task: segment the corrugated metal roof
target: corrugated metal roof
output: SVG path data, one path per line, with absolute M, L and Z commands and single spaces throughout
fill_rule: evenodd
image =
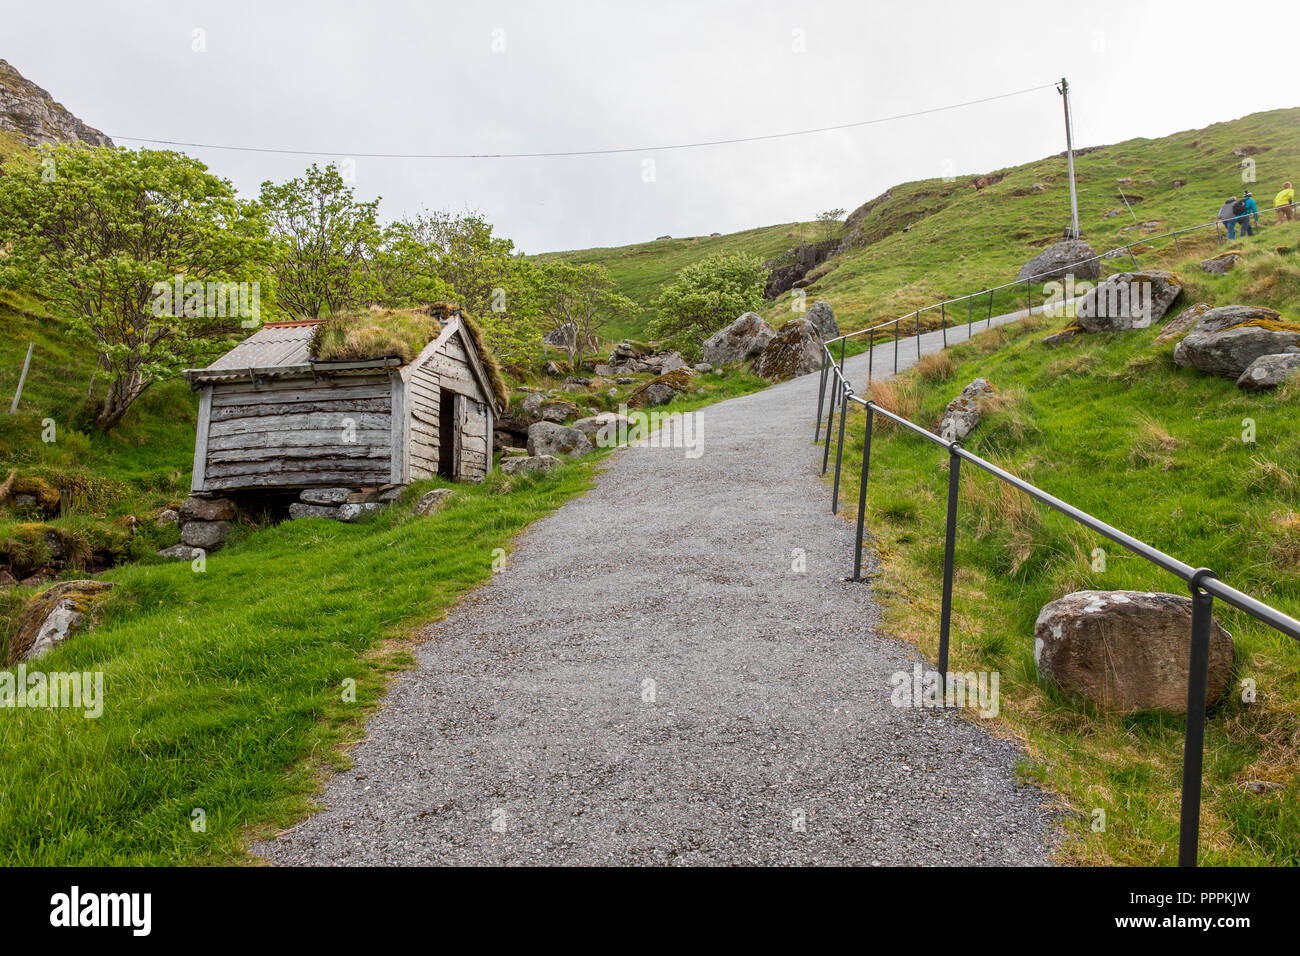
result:
M 280 325 L 263 327 L 202 371 L 211 372 L 228 371 L 267 370 L 290 366 L 301 366 L 310 363 L 308 348 L 314 329 L 314 325 Z

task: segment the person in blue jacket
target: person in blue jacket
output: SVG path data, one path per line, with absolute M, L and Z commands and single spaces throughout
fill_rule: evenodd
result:
M 1255 229 L 1258 225 L 1258 207 L 1249 190 L 1244 192 L 1243 203 L 1246 212 L 1240 219 L 1242 235 L 1255 236 Z

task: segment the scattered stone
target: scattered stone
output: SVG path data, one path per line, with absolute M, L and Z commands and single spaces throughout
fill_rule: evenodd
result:
M 114 586 L 110 583 L 87 580 L 75 580 L 57 583 L 33 597 L 18 615 L 10 641 L 6 666 L 40 657 L 52 648 L 64 642 L 83 625 L 92 605 Z
M 501 463 L 502 472 L 509 475 L 524 473 L 545 473 L 560 465 L 562 460 L 551 455 L 537 455 L 504 459 Z
M 973 381 L 963 389 L 959 396 L 949 403 L 935 433 L 947 441 L 963 441 L 981 421 L 981 402 L 994 394 L 994 389 L 986 378 L 980 377 Z
M 822 341 L 814 325 L 803 317 L 789 320 L 767 344 L 752 366 L 754 374 L 771 381 L 781 381 L 812 372 L 820 368 L 823 357 Z
M 1121 214 L 1122 210 L 1118 209 L 1112 209 L 1103 214 L 1102 218 L 1107 218 L 1105 219 L 1113 218 Z
M 532 420 L 537 420 L 540 416 L 540 409 L 543 399 L 543 395 L 538 392 L 533 392 L 526 396 L 520 404 L 520 410 L 527 419 Z
M 1200 268 L 1207 273 L 1218 274 L 1225 274 L 1234 268 L 1240 257 L 1240 253 L 1235 251 L 1229 251 L 1200 262 Z
M 1118 273 L 1109 277 L 1083 295 L 1076 305 L 1076 323 L 1089 332 L 1116 332 L 1145 328 L 1160 320 L 1181 292 L 1183 279 L 1175 274 L 1161 270 L 1151 269 L 1142 271 Z
M 629 395 L 627 403 L 629 407 L 653 407 L 666 404 L 678 395 L 687 392 L 692 386 L 695 374 L 687 369 L 678 369 L 657 377 L 643 384 Z
M 550 421 L 540 421 L 529 427 L 527 449 L 530 456 L 542 456 L 546 455 L 576 457 L 587 454 L 593 450 L 591 443 L 582 432 Z
M 1300 350 L 1293 352 L 1265 355 L 1261 356 L 1253 361 L 1240 376 L 1237 382 L 1238 387 L 1244 390 L 1256 392 L 1270 389 L 1280 386 L 1300 372 Z
M 1200 317 L 1212 308 L 1208 303 L 1200 302 L 1186 309 L 1168 322 L 1154 340 L 1154 344 L 1160 344 L 1177 339 L 1189 331 Z
M 825 301 L 817 300 L 804 316 L 816 329 L 823 341 L 836 338 L 841 334 L 831 306 Z
M 429 516 L 436 513 L 445 506 L 453 494 L 453 489 L 439 488 L 426 493 L 412 506 L 412 514 L 421 517 Z
M 1181 713 L 1186 711 L 1192 604 L 1188 597 L 1164 593 L 1089 590 L 1072 593 L 1043 607 L 1035 624 L 1035 659 L 1040 677 L 1049 678 L 1068 691 L 1084 697 L 1103 709 L 1124 712 L 1159 710 Z M 1215 622 L 1211 626 L 1208 704 L 1216 700 L 1228 686 L 1235 650 L 1231 635 Z
M 155 520 L 155 526 L 161 528 L 170 525 L 178 524 L 180 516 L 176 509 L 167 508 L 160 512 Z
M 209 552 L 219 550 L 224 544 L 230 530 L 230 522 L 222 520 L 214 521 L 206 521 L 192 520 L 183 525 L 181 532 L 181 542 L 192 547 L 199 548 Z
M 1181 188 L 1187 185 L 1188 180 L 1184 179 L 1176 179 L 1171 182 L 1171 188 Z
M 545 421 L 553 423 L 560 423 L 579 414 L 579 408 L 575 403 L 556 399 L 541 402 L 539 410 L 540 418 Z
M 1242 158 L 1258 154 L 1268 150 L 1272 147 L 1260 147 L 1252 145 L 1238 147 L 1233 150 L 1234 155 Z
M 232 500 L 225 498 L 204 498 L 190 495 L 182 505 L 180 512 L 180 519 L 185 522 L 192 521 L 226 521 L 233 520 L 238 514 L 237 505 Z
M 161 557 L 171 560 L 190 561 L 197 557 L 207 553 L 201 549 L 193 548 L 185 544 L 178 544 L 168 548 L 160 550 L 156 553 Z
M 7 570 L 0 570 L 0 588 L 8 588 L 16 586 L 18 583 L 17 579 Z
M 622 376 L 615 379 L 616 383 L 621 385 L 638 384 L 640 380 L 634 377 L 628 376 Z
M 569 374 L 572 370 L 571 366 L 568 362 L 553 360 L 549 360 L 545 366 L 545 373 L 550 376 L 556 377 Z
M 347 523 L 354 523 L 363 517 L 376 511 L 383 506 L 377 502 L 350 502 L 340 506 L 336 516 L 337 520 Z
M 301 501 L 309 504 L 324 505 L 339 505 L 349 501 L 352 492 L 349 488 L 336 487 L 330 488 L 305 489 L 299 495 Z
M 1285 353 L 1300 346 L 1300 325 L 1285 320 L 1276 311 L 1261 307 L 1231 305 L 1210 310 L 1201 315 L 1192 330 L 1175 347 L 1173 355 L 1175 363 L 1183 367 L 1191 367 L 1208 374 L 1238 379 L 1255 360 L 1262 356 Z
M 1280 790 L 1285 788 L 1283 784 L 1271 781 L 1254 780 L 1243 783 L 1243 789 L 1248 792 L 1258 794 Z
M 1116 180 L 1117 184 L 1122 185 L 1132 185 L 1133 181 L 1132 177 L 1121 177 Z
M 705 362 L 716 367 L 729 363 L 757 358 L 776 334 L 769 324 L 756 313 L 747 311 L 723 329 L 716 332 L 702 344 L 702 357 Z
M 713 371 L 713 366 L 706 362 L 700 362 L 693 367 L 696 372 L 702 374 L 706 374 Z
M 1057 347 L 1066 343 L 1073 339 L 1076 335 L 1084 331 L 1082 327 L 1078 325 L 1071 325 L 1055 333 L 1049 335 L 1043 339 L 1043 344 L 1049 347 Z
M 1033 280 L 1040 283 L 1053 279 L 1062 279 L 1069 273 L 1077 280 L 1095 281 L 1101 278 L 1101 263 L 1090 245 L 1082 239 L 1066 239 L 1051 246 L 1025 264 L 1017 273 L 1017 281 Z
M 1035 193 L 1042 193 L 1048 191 L 1048 187 L 1045 183 L 1037 182 L 1030 187 L 1030 192 Z
M 290 520 L 309 518 L 324 518 L 333 519 L 337 518 L 339 509 L 335 507 L 297 502 L 292 502 L 289 507 Z

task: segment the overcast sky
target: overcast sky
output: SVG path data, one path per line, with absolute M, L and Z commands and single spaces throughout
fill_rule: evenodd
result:
M 655 145 L 760 135 L 848 123 L 989 97 L 1070 78 L 1078 146 L 1163 134 L 1300 103 L 1295 55 L 1277 46 L 1297 42 L 1295 4 L 1252 1 L 1234 8 L 1220 3 L 976 4 L 919 0 L 902 3 L 724 2 L 419 2 L 415 0 L 152 2 L 0 2 L 0 55 L 84 120 L 129 147 L 142 145 L 127 137 L 327 151 L 325 158 L 187 148 L 249 196 L 264 179 L 288 179 L 313 161 L 354 160 L 356 190 L 364 199 L 380 195 L 386 220 L 427 208 L 477 208 L 528 253 L 730 231 L 811 218 L 827 207 L 854 208 L 897 182 L 942 175 L 978 173 L 1039 158 L 1064 149 L 1060 97 L 1051 89 L 913 119 L 773 141 L 661 152 L 578 157 L 454 160 L 357 158 L 355 153 L 531 152 Z

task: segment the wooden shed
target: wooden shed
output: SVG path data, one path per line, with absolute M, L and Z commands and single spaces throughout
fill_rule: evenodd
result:
M 377 312 L 332 322 L 354 321 L 366 332 L 382 329 L 386 317 L 418 317 L 431 337 L 425 345 L 408 347 L 406 353 L 323 361 L 317 358 L 318 321 L 270 322 L 209 366 L 184 373 L 200 396 L 192 486 L 195 495 L 280 491 L 323 487 L 359 489 L 402 484 L 438 475 L 451 479 L 482 480 L 490 469 L 493 423 L 505 407 L 509 396 L 474 324 L 454 306 L 441 305 L 419 310 Z

